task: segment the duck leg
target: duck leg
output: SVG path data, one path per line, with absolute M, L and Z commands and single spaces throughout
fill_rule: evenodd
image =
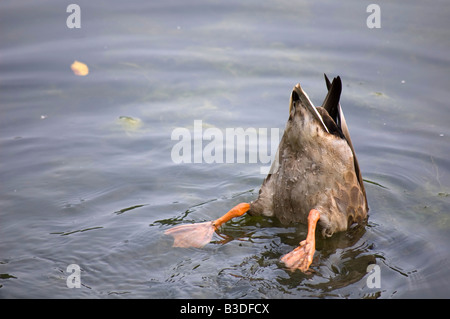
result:
M 280 260 L 292 271 L 298 269 L 304 272 L 308 269 L 312 262 L 315 251 L 315 232 L 317 223 L 320 218 L 320 214 L 318 210 L 313 209 L 309 212 L 308 219 L 308 231 L 307 238 L 300 242 L 299 246 L 289 253 L 283 256 Z
M 246 203 L 240 203 L 234 207 L 224 215 L 214 221 L 192 224 L 176 226 L 165 231 L 165 235 L 170 235 L 174 237 L 173 247 L 185 247 L 183 248 L 192 247 L 201 248 L 210 242 L 215 231 L 223 224 L 235 217 L 241 216 L 247 212 L 250 208 L 250 204 Z

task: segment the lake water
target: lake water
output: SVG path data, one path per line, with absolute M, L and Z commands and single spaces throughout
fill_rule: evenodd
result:
M 81 29 L 66 27 L 68 2 L 54 1 L 1 1 L 0 11 L 0 298 L 405 298 L 450 297 L 450 113 L 450 37 L 448 21 L 450 8 L 445 1 L 434 1 L 431 6 L 419 1 L 379 1 L 381 28 L 367 28 L 369 2 L 353 1 L 331 4 L 320 1 L 173 1 L 77 1 L 81 11 Z M 261 174 L 262 160 L 226 163 L 176 163 L 171 153 L 178 140 L 171 140 L 173 130 L 181 127 L 193 133 L 195 121 L 202 121 L 203 132 L 212 127 L 225 134 L 227 128 L 279 129 L 280 138 L 288 116 L 288 102 L 292 87 L 299 82 L 314 102 L 319 105 L 326 94 L 324 72 L 330 77 L 340 75 L 343 82 L 342 104 L 366 184 L 370 213 L 368 226 L 358 232 L 342 233 L 327 239 L 318 238 L 316 254 L 309 274 L 287 271 L 278 259 L 305 238 L 305 225 L 282 226 L 277 220 L 243 216 L 225 225 L 220 233 L 230 241 L 223 245 L 218 234 L 204 249 L 172 249 L 172 239 L 162 233 L 176 224 L 214 220 L 240 202 L 255 200 L 265 175 Z M 80 265 L 81 288 L 67 287 L 68 265 Z M 88 76 L 76 76 L 69 67 L 77 59 L 90 67 Z M 376 285 L 370 285 L 372 273 L 366 267 L 375 263 L 379 276 Z

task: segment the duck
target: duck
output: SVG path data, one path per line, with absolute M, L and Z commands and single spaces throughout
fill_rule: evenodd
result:
M 179 225 L 165 231 L 166 235 L 173 236 L 173 247 L 203 247 L 210 242 L 214 233 L 219 230 L 220 226 L 232 219 L 247 214 L 253 216 L 264 216 L 276 218 L 284 225 L 300 223 L 307 225 L 307 235 L 296 248 L 280 257 L 280 261 L 291 271 L 307 272 L 311 266 L 315 252 L 316 232 L 320 232 L 323 237 L 330 237 L 336 233 L 346 231 L 355 225 L 364 226 L 367 222 L 369 209 L 362 175 L 341 105 L 342 82 L 340 76 L 334 77 L 332 83 L 324 73 L 327 90 L 326 96 L 321 106 L 315 107 L 299 83 L 295 85 L 290 96 L 289 105 L 289 117 L 276 154 L 268 174 L 261 185 L 257 199 L 249 203 L 240 203 L 216 220 L 200 223 Z

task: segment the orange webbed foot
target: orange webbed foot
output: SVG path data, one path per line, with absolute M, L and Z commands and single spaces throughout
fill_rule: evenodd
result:
M 319 211 L 312 209 L 309 214 L 308 219 L 308 231 L 307 238 L 301 242 L 300 242 L 299 246 L 292 251 L 282 257 L 281 260 L 291 271 L 295 271 L 297 269 L 301 270 L 302 272 L 306 272 L 313 261 L 313 257 L 315 252 L 315 231 L 317 223 L 320 217 Z
M 210 222 L 206 222 L 193 224 L 180 225 L 169 229 L 165 231 L 165 235 L 170 235 L 174 237 L 173 247 L 181 247 L 186 248 L 190 247 L 201 248 L 210 242 L 214 233 L 216 229 L 211 220 Z
M 174 237 L 173 247 L 185 247 L 183 248 L 192 247 L 201 248 L 210 242 L 215 231 L 224 223 L 234 218 L 242 215 L 249 210 L 250 204 L 246 203 L 242 203 L 237 205 L 224 215 L 218 219 L 214 221 L 192 224 L 176 226 L 165 231 L 165 235 L 170 235 Z
M 297 268 L 303 272 L 307 271 L 312 262 L 315 250 L 315 243 L 309 243 L 305 240 L 300 243 L 300 245 L 292 251 L 282 257 L 281 260 L 291 271 L 295 271 Z

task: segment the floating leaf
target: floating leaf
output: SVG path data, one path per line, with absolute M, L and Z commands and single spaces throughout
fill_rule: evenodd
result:
M 81 62 L 75 60 L 71 66 L 71 68 L 75 75 L 81 76 L 85 76 L 89 73 L 89 69 L 87 65 Z
M 139 118 L 135 118 L 128 116 L 121 116 L 120 115 L 119 120 L 125 130 L 136 130 L 140 128 L 142 124 L 142 122 Z
M 386 93 L 380 92 L 374 92 L 371 94 L 381 98 L 388 98 L 390 97 L 385 94 Z
M 146 206 L 146 204 L 140 204 L 142 205 L 137 205 L 121 209 L 115 212 L 114 213 L 118 215 L 122 214 L 128 211 L 138 208 Z

